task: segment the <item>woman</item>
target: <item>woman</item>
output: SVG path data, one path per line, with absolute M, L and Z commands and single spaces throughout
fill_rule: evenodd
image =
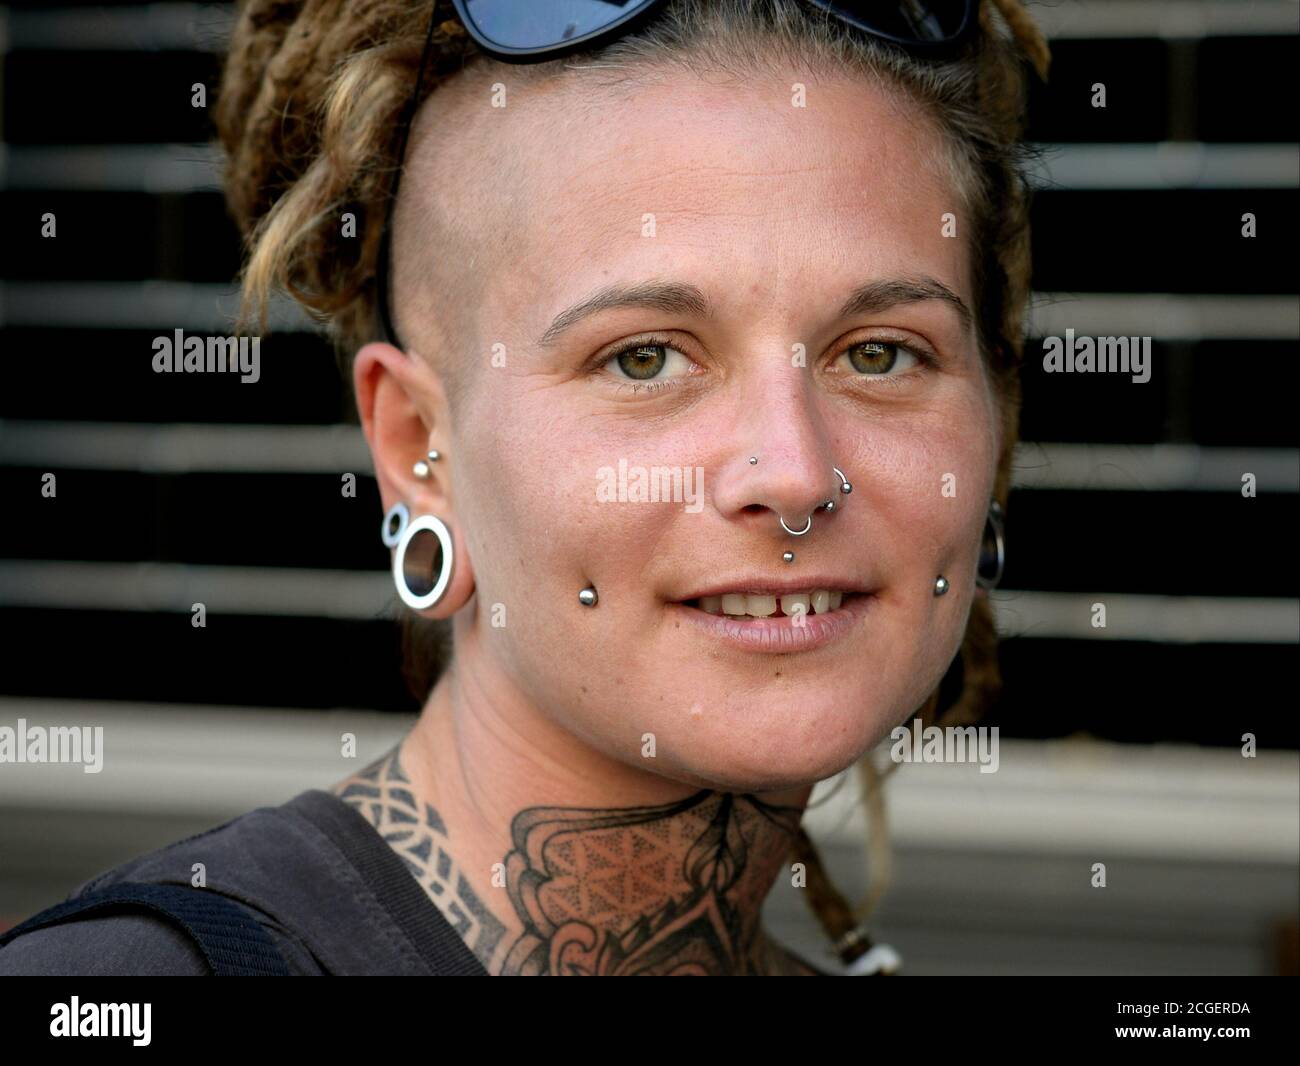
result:
M 763 933 L 760 908 L 776 877 L 802 877 L 843 960 L 862 963 L 869 942 L 823 875 L 799 822 L 814 784 L 856 763 L 898 723 L 935 714 L 950 665 L 965 684 L 951 713 L 975 717 L 997 685 L 989 614 L 977 595 L 1001 569 L 997 500 L 1005 499 L 1018 413 L 1017 373 L 1028 273 L 1021 53 L 1046 74 L 1046 45 L 1017 0 L 854 5 L 678 0 L 637 6 L 620 25 L 586 22 L 588 4 L 345 2 L 245 4 L 223 80 L 217 123 L 228 154 L 227 197 L 250 246 L 243 291 L 252 312 L 283 286 L 328 324 L 350 370 L 386 513 L 382 527 L 417 659 L 451 638 L 417 725 L 386 757 L 344 780 L 117 869 L 84 887 L 119 890 L 112 913 L 76 924 L 166 973 L 218 967 L 130 884 L 186 883 L 196 847 L 213 848 L 203 900 L 240 899 L 254 965 L 303 972 L 818 974 Z M 70 925 L 45 925 L 0 951 L 0 968 L 22 966 L 78 966 Z M 344 906 L 345 885 L 368 898 L 346 948 L 330 940 L 320 913 Z

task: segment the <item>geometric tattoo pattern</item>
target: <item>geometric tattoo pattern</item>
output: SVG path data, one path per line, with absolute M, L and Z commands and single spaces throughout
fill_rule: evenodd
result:
M 403 772 L 396 748 L 334 789 L 344 802 L 358 809 L 399 856 L 444 916 L 480 960 L 494 956 L 506 928 L 480 901 L 469 884 L 459 874 L 444 845 L 449 837 L 441 819 L 432 806 L 425 804 L 422 812 Z
M 461 876 L 449 852 L 449 834 L 438 813 L 426 803 L 421 811 L 395 749 L 334 788 L 339 797 L 360 811 L 402 859 L 436 905 L 490 973 L 509 975 L 753 975 L 768 973 L 816 973 L 765 941 L 752 911 L 761 903 L 762 889 L 745 873 L 773 869 L 787 852 L 803 815 L 801 809 L 767 804 L 755 796 L 705 790 L 667 805 L 610 809 L 536 807 L 523 810 L 511 821 L 512 850 L 504 858 L 506 894 L 522 933 L 511 934 Z

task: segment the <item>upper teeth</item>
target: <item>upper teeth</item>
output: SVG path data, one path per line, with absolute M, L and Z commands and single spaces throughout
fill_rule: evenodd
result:
M 788 616 L 805 615 L 809 613 L 822 613 L 840 608 L 843 598 L 843 592 L 820 589 L 804 593 L 796 593 L 780 595 L 739 593 L 699 597 L 699 608 L 707 613 L 737 616 L 768 617 L 777 613 L 779 599 L 780 612 Z

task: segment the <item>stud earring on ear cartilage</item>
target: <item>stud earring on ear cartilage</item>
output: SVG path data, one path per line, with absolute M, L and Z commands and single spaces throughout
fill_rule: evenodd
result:
M 936 597 L 944 595 L 948 590 L 949 586 L 949 582 L 943 575 L 937 577 L 934 586 L 934 594 Z
M 441 453 L 436 450 L 430 450 L 427 454 L 427 460 L 418 460 L 413 466 L 413 473 L 416 478 L 423 480 L 428 479 L 431 475 L 430 463 L 438 461 L 441 457 Z
M 588 587 L 581 590 L 578 597 L 581 604 L 588 607 L 594 607 L 598 602 L 598 594 L 594 587 Z

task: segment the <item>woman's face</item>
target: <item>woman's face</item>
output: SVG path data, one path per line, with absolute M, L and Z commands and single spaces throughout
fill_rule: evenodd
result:
M 959 647 L 972 599 L 976 558 L 999 447 L 996 407 L 970 325 L 954 302 L 888 287 L 891 281 L 945 288 L 973 309 L 959 194 L 934 166 L 940 144 L 918 117 L 862 83 L 810 84 L 800 107 L 790 77 L 723 86 L 678 73 L 609 95 L 582 79 L 516 91 L 495 108 L 486 90 L 456 118 L 477 156 L 454 197 L 468 241 L 450 264 L 431 248 L 410 272 L 430 278 L 473 271 L 474 297 L 447 311 L 434 360 L 460 367 L 449 426 L 448 508 L 477 591 L 456 617 L 457 667 L 494 698 L 523 701 L 609 757 L 697 786 L 768 792 L 812 783 L 842 770 L 923 703 Z M 681 493 L 658 503 L 638 500 L 639 470 Z M 747 593 L 773 593 L 793 617 L 729 617 L 703 609 L 769 611 L 774 601 Z M 638 293 L 641 300 L 577 313 L 598 292 Z M 416 196 L 437 197 L 446 172 L 418 184 Z M 845 599 L 815 597 L 802 619 L 799 595 L 825 589 Z M 581 606 L 578 591 L 596 587 L 598 606 Z M 853 485 L 843 496 L 833 466 Z M 933 595 L 940 573 L 951 591 Z M 701 600 L 730 591 L 745 599 Z M 812 509 L 835 498 L 834 513 Z

